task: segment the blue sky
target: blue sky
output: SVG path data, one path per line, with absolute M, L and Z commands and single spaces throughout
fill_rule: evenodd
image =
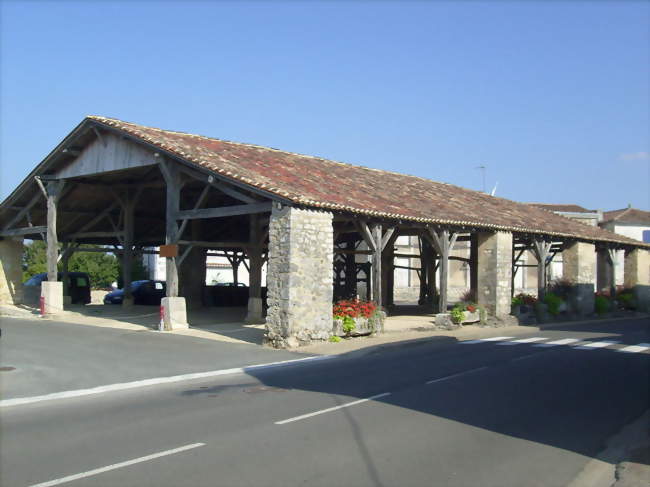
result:
M 481 190 L 483 185 L 479 166 L 485 165 L 487 191 L 498 182 L 497 195 L 515 200 L 579 204 L 589 208 L 612 209 L 628 205 L 650 210 L 649 110 L 650 4 L 646 2 L 441 2 L 341 1 L 319 2 L 130 1 L 1 1 L 0 92 L 0 198 L 4 198 L 86 114 L 97 114 L 153 126 L 252 143 L 373 167 L 403 172 Z

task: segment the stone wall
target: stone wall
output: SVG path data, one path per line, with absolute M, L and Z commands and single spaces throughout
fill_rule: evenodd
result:
M 480 232 L 478 236 L 478 282 L 477 296 L 478 304 L 485 307 L 490 314 L 500 318 L 509 315 L 511 308 L 512 250 L 513 246 L 512 234 L 507 232 Z
M 23 238 L 13 239 L 6 238 L 0 241 L 0 304 L 23 304 L 22 268 Z
M 332 332 L 333 266 L 333 237 L 332 214 L 328 212 L 307 210 L 288 207 L 279 209 L 274 205 L 271 215 L 269 227 L 269 256 L 267 280 L 268 296 L 268 309 L 266 323 L 266 341 L 277 348 L 294 347 L 308 344 L 313 340 L 327 340 Z

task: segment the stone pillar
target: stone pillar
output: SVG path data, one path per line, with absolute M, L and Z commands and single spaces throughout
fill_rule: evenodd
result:
M 513 241 L 512 234 L 507 232 L 482 232 L 477 234 L 478 251 L 477 256 L 478 271 L 477 280 L 477 296 L 478 304 L 485 307 L 489 313 L 499 318 L 509 315 L 511 308 L 512 262 L 512 251 Z
M 624 287 L 633 289 L 637 308 L 640 311 L 650 311 L 650 250 L 637 248 L 632 250 L 626 251 L 624 263 Z
M 63 181 L 52 181 L 47 183 L 47 235 L 46 239 L 47 245 L 47 268 L 48 280 L 41 283 L 41 297 L 43 300 L 43 314 L 50 315 L 62 312 L 64 307 L 63 290 L 63 283 L 58 281 L 58 275 L 57 264 L 59 252 L 58 247 L 57 222 L 57 210 L 58 202 L 64 183 Z
M 331 334 L 333 327 L 332 309 L 333 289 L 333 216 L 329 212 L 307 210 L 289 207 L 278 208 L 274 203 L 269 226 L 269 258 L 267 278 L 268 296 L 268 309 L 266 323 L 266 341 L 277 348 L 294 347 L 308 344 L 313 340 L 327 340 Z
M 23 303 L 22 268 L 23 238 L 5 238 L 0 240 L 0 304 L 9 304 L 18 305 Z
M 594 244 L 580 242 L 573 242 L 565 247 L 562 254 L 563 264 L 563 278 L 572 281 L 574 286 L 569 297 L 569 309 L 580 314 L 591 314 L 594 310 L 594 290 L 596 259 L 596 253 Z

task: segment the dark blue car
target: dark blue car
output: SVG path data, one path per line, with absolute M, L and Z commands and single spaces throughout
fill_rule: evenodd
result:
M 134 304 L 143 305 L 159 305 L 166 292 L 165 282 L 161 281 L 145 280 L 131 282 L 131 292 L 134 300 Z M 107 294 L 104 298 L 104 304 L 122 304 L 124 296 L 124 289 L 119 289 Z

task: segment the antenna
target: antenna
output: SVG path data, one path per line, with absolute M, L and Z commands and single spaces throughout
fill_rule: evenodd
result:
M 476 169 L 480 169 L 482 173 L 482 190 L 485 194 L 486 186 L 485 177 L 486 170 L 486 166 L 482 165 L 475 168 Z

